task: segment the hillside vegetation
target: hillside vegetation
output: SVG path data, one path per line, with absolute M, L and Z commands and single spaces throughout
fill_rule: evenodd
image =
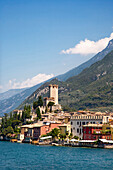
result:
M 106 55 L 102 60 L 95 63 L 88 68 L 84 70 L 77 76 L 72 77 L 67 80 L 64 82 L 59 81 L 56 79 L 53 80 L 44 84 L 38 89 L 22 103 L 23 104 L 18 107 L 21 108 L 26 104 L 30 104 L 37 99 L 40 95 L 43 97 L 48 95 L 49 88 L 48 87 L 49 84 L 58 84 L 59 88 L 59 103 L 62 104 L 63 108 L 66 110 L 70 110 L 89 109 L 94 110 L 109 111 L 113 110 L 113 51 Z
M 28 102 L 28 103 L 31 102 L 37 98 L 37 94 L 39 90 L 39 89 L 37 90 L 44 82 L 43 83 L 37 84 L 38 85 L 32 87 L 25 90 L 23 90 L 19 93 L 15 95 L 12 95 L 12 92 L 10 97 L 9 92 L 7 92 L 5 93 L 5 97 L 4 99 L 4 94 L 1 94 L 1 98 L 2 100 L 0 102 L 0 115 L 3 115 L 4 112 L 8 113 L 16 108 L 23 102 L 23 103 Z M 57 76 L 56 78 L 61 81 L 65 81 L 69 78 L 73 76 L 77 75 L 83 71 L 84 69 L 89 67 L 94 63 L 103 59 L 107 54 L 113 50 L 113 39 L 111 40 L 110 40 L 107 46 L 107 47 L 90 59 L 86 62 L 70 70 L 64 74 Z M 63 92 L 63 91 L 65 85 L 65 89 L 64 91 L 68 91 L 68 85 L 66 85 L 68 83 L 63 83 L 57 82 L 55 83 L 59 85 L 59 92 Z M 80 91 L 75 91 L 77 92 L 73 92 L 74 97 L 79 95 L 79 100 L 84 93 Z M 42 87 L 45 87 L 45 85 L 40 88 L 41 90 L 41 94 L 47 96 L 46 92 L 45 90 L 43 94 L 43 90 Z M 76 102 L 71 99 L 67 97 L 65 96 L 67 100 L 67 98 L 69 99 L 68 104 L 70 103 L 70 99 L 71 101 L 73 102 L 71 103 Z M 31 97 L 33 95 L 31 95 L 33 92 L 34 96 L 35 97 Z M 67 106 L 67 102 L 65 100 L 64 103 L 66 104 Z M 51 80 L 47 80 L 48 83 Z M 75 99 L 78 101 L 78 98 Z M 23 105 L 22 103 L 21 107 Z M 61 102 L 62 104 L 62 99 Z M 66 94 L 62 94 L 64 95 Z M 29 95 L 30 97 L 28 97 Z M 54 80 L 53 81 L 54 83 Z M 36 90 L 36 93 L 35 91 Z M 71 96 L 72 98 L 72 95 Z M 28 100 L 25 100 L 26 99 Z M 74 107 L 75 109 L 75 106 Z
M 66 92 L 62 92 L 64 93 L 60 94 L 60 101 L 64 103 L 70 107 L 74 109 L 93 109 L 97 108 L 98 110 L 102 109 L 103 110 L 113 109 L 113 51 L 107 55 L 103 60 L 97 62 L 88 68 L 83 71 L 77 76 L 75 76 L 67 80 L 66 83 L 69 85 L 70 89 Z

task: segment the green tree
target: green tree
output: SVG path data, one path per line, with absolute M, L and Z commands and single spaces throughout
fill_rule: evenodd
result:
M 14 114 L 13 115 L 13 119 L 16 119 L 14 120 L 18 119 L 18 117 L 17 112 Z
M 65 139 L 66 138 L 66 134 L 61 134 L 58 136 L 62 139 Z
M 21 117 L 19 112 L 18 119 L 19 120 L 21 120 Z
M 5 126 L 5 121 L 4 116 L 2 119 L 1 128 L 4 128 Z
M 53 128 L 55 129 L 51 129 L 53 130 L 49 133 L 47 134 L 49 135 L 53 137 L 53 138 L 58 137 L 58 136 L 60 132 L 61 131 L 57 128 Z
M 68 130 L 67 132 L 66 130 L 66 136 L 70 135 L 69 134 Z
M 14 129 L 16 129 L 14 128 L 22 122 L 19 120 L 13 120 L 12 123 L 12 128 Z
M 41 96 L 39 96 L 38 99 L 38 101 L 34 101 L 33 104 L 33 108 L 35 109 L 40 106 L 41 108 L 43 105 L 43 101 Z
M 38 120 L 41 119 L 41 115 L 39 107 L 36 109 L 37 118 Z
M 2 128 L 2 132 L 3 136 L 5 136 L 9 133 L 12 133 L 12 135 L 14 131 L 12 127 L 13 126 L 8 126 L 7 128 L 3 129 Z
M 72 132 L 71 134 L 70 132 L 69 139 L 71 139 L 73 135 Z
M 36 109 L 38 106 L 38 101 L 34 101 L 33 104 L 33 109 Z
M 38 99 L 38 106 L 42 107 L 43 105 L 43 101 L 41 96 L 39 96 Z
M 12 112 L 10 112 L 10 119 L 14 118 L 13 117 Z
M 42 114 L 44 114 L 44 111 L 42 109 Z
M 12 126 L 8 126 L 6 129 L 8 135 L 8 133 L 12 133 L 13 135 L 14 131 L 12 127 Z
M 50 106 L 50 112 L 52 112 L 52 106 L 56 103 L 52 102 L 49 102 L 48 105 L 49 108 Z
M 26 106 L 25 104 L 24 109 L 23 113 L 24 111 L 24 116 L 25 118 L 23 119 L 28 118 L 28 120 L 31 116 L 30 117 L 31 111 L 31 106 L 30 105 Z
M 23 123 L 25 119 L 25 112 L 23 110 L 22 114 L 22 118 L 21 119 Z
M 73 138 L 78 140 L 80 138 L 77 136 L 73 136 L 75 137 Z

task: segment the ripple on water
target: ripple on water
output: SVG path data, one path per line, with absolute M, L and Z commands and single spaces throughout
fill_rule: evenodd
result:
M 27 144 L 22 144 L 6 142 L 0 142 L 0 169 L 12 170 L 16 169 L 17 170 L 21 169 L 25 170 L 27 169 L 36 170 L 34 169 L 43 170 L 53 169 L 57 170 L 66 169 L 64 170 L 85 169 L 87 170 L 92 169 L 113 169 L 113 150 L 107 149 L 100 149 L 80 148 L 63 147 L 43 146 L 38 146 Z

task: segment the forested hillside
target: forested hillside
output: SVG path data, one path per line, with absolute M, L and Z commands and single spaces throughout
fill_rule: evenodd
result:
M 19 108 L 21 108 L 26 104 L 31 104 L 35 99 L 36 101 L 39 95 L 44 96 L 48 96 L 48 90 L 49 90 L 48 86 L 50 83 L 59 85 L 59 103 L 62 104 L 63 108 L 66 110 L 91 109 L 96 110 L 108 111 L 113 109 L 113 51 L 112 51 L 101 60 L 92 65 L 88 68 L 84 70 L 77 76 L 72 77 L 67 80 L 68 81 L 63 82 L 59 81 L 56 79 L 53 80 L 44 84 L 38 89 L 29 97 L 25 100 Z

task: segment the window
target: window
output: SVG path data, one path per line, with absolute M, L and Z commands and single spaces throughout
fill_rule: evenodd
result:
M 91 132 L 92 131 L 89 131 L 89 135 Z
M 92 123 L 95 124 L 95 122 Z
M 73 130 L 75 130 L 75 127 L 73 127 Z
M 91 139 L 91 136 L 89 136 L 89 139 Z
M 79 122 L 77 122 L 77 125 L 79 125 Z
M 86 131 L 83 132 L 86 133 Z
M 73 122 L 71 122 L 71 125 L 73 125 Z
M 77 133 L 79 133 L 79 128 L 77 128 Z
M 71 134 L 73 131 L 71 127 L 71 129 Z
M 82 122 L 82 125 L 85 125 L 85 122 Z

